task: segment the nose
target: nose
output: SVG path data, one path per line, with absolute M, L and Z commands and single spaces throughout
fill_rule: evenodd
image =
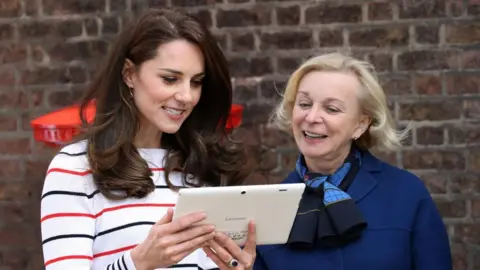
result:
M 182 84 L 182 85 L 179 90 L 176 94 L 176 99 L 180 102 L 184 103 L 188 103 L 192 102 L 192 95 L 191 91 L 192 91 L 190 82 L 187 84 Z
M 320 117 L 319 111 L 316 106 L 312 106 L 310 110 L 307 113 L 305 117 L 305 121 L 309 123 L 313 123 L 318 122 Z

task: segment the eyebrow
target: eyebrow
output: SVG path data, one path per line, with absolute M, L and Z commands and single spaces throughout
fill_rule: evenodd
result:
M 184 74 L 180 71 L 175 70 L 167 68 L 162 68 L 158 70 L 166 71 L 177 75 L 182 75 Z M 199 73 L 193 76 L 195 77 L 204 76 L 205 74 L 206 73 L 203 72 Z
M 341 100 L 336 98 L 328 98 L 323 101 L 327 103 L 330 102 L 340 102 L 338 103 L 343 104 L 345 103 Z M 306 97 L 310 98 L 310 96 L 308 92 L 302 91 L 298 91 L 298 94 L 301 94 L 306 96 Z

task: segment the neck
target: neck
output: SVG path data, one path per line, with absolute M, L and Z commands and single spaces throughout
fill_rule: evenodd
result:
M 150 126 L 147 128 L 140 128 L 135 137 L 133 143 L 137 148 L 159 148 L 161 147 L 160 143 L 162 134 L 163 133 L 156 128 L 157 127 Z
M 342 165 L 350 152 L 350 145 L 341 150 L 336 152 L 332 155 L 326 157 L 316 158 L 311 158 L 305 157 L 305 161 L 308 169 L 311 172 L 320 173 L 324 175 L 330 175 L 336 172 Z

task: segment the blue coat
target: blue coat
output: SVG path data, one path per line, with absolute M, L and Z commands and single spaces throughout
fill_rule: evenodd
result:
M 297 251 L 289 249 L 286 245 L 274 245 L 258 246 L 254 270 L 375 270 L 452 270 L 452 262 L 448 236 L 442 219 L 428 191 L 419 178 L 405 170 L 399 169 L 381 161 L 366 151 L 363 157 L 361 167 L 355 179 L 347 191 L 355 201 L 368 224 L 361 239 L 342 248 L 318 249 L 311 251 Z M 283 183 L 293 183 L 300 180 L 290 176 Z

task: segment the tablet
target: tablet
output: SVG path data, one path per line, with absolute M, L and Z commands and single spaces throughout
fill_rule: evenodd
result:
M 187 214 L 202 211 L 206 212 L 208 218 L 197 224 L 211 224 L 216 226 L 216 230 L 225 233 L 239 245 L 243 245 L 246 241 L 248 233 L 248 222 L 253 221 L 256 223 L 257 245 L 278 244 L 286 243 L 296 215 L 300 200 L 305 188 L 304 182 L 298 184 L 285 184 L 215 187 L 187 188 L 180 189 L 177 203 L 175 207 L 173 219 L 176 219 Z

